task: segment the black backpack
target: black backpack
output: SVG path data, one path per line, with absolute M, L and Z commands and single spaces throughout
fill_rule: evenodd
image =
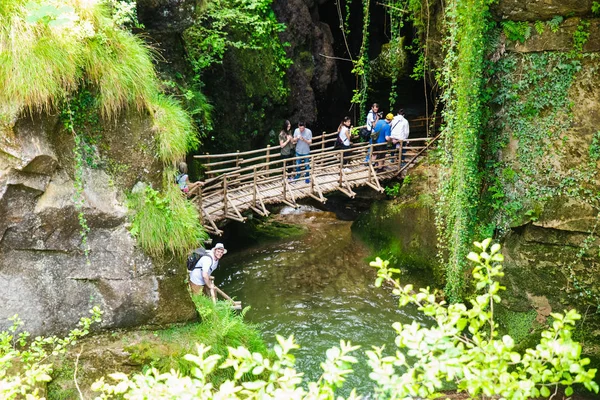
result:
M 191 271 L 195 269 L 197 264 L 201 257 L 206 256 L 212 257 L 209 251 L 201 247 L 192 251 L 192 253 L 188 256 L 187 261 L 187 267 L 188 271 Z

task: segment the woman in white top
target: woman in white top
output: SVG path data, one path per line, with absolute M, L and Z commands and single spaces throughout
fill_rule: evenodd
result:
M 350 149 L 351 145 L 351 121 L 350 117 L 346 116 L 343 120 L 338 128 L 338 135 L 336 143 L 336 148 L 346 149 Z M 344 152 L 343 157 L 343 164 L 345 164 L 349 161 L 347 159 L 351 152 Z

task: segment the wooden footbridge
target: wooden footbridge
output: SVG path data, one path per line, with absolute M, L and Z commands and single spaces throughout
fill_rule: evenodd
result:
M 422 157 L 424 152 L 433 146 L 439 136 L 409 139 L 401 144 L 399 149 L 380 149 L 368 143 L 353 143 L 351 149 L 339 150 L 334 148 L 338 132 L 313 136 L 310 155 L 305 157 L 284 158 L 280 157 L 280 146 L 272 146 L 252 151 L 223 154 L 209 154 L 193 156 L 201 161 L 206 179 L 203 185 L 190 193 L 196 195 L 192 200 L 199 209 L 203 224 L 209 232 L 219 235 L 223 232 L 217 227 L 217 222 L 228 219 L 244 222 L 246 218 L 241 214 L 248 209 L 262 216 L 269 215 L 266 204 L 283 203 L 296 208 L 298 199 L 310 197 L 322 202 L 326 202 L 325 193 L 339 191 L 352 198 L 356 195 L 352 188 L 366 185 L 382 193 L 381 181 L 405 174 L 406 170 L 414 166 Z M 426 135 L 429 126 L 434 133 L 438 131 L 440 121 L 422 118 L 410 120 L 411 135 Z M 296 174 L 297 162 L 302 162 L 299 167 L 303 170 Z M 377 161 L 383 161 L 383 167 L 378 169 Z M 304 169 L 309 166 L 308 178 Z M 366 162 L 367 153 L 371 161 Z M 404 152 L 403 157 L 397 157 Z M 373 161 L 373 154 L 377 159 Z

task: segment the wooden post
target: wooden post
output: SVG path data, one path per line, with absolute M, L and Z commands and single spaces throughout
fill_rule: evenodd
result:
M 311 193 L 314 192 L 314 188 L 315 178 L 316 177 L 315 172 L 316 174 L 315 165 L 315 157 L 316 156 L 312 155 L 310 160 L 311 164 L 311 172 L 309 175 L 311 187 Z
M 323 131 L 321 141 L 321 151 L 324 152 L 325 146 L 325 137 L 326 133 L 327 132 Z
M 343 183 L 343 167 L 344 169 L 343 160 L 343 152 L 340 152 L 339 155 L 340 159 L 339 168 L 340 168 L 339 173 L 339 186 L 341 187 Z
M 256 165 L 253 169 L 253 205 L 256 206 L 257 185 L 257 176 Z
M 282 190 L 283 199 L 285 202 L 286 198 L 286 184 L 288 176 L 287 169 L 287 159 L 284 159 L 283 162 L 283 171 Z
M 208 177 L 210 170 L 210 165 L 206 166 L 206 176 Z M 207 158 L 207 164 L 210 164 L 210 158 Z M 205 153 L 207 156 L 210 155 L 208 152 Z
M 236 168 L 239 168 L 240 164 L 239 155 L 240 151 L 238 150 L 237 149 L 236 162 Z
M 203 210 L 202 196 L 203 192 L 203 187 L 201 184 L 198 188 L 198 193 L 197 197 L 198 197 L 200 221 L 202 225 L 204 225 Z
M 267 145 L 266 156 L 266 164 L 267 164 L 265 168 L 266 168 L 267 171 L 269 169 L 269 165 L 268 165 L 270 161 L 270 145 Z
M 403 145 L 404 141 L 403 140 L 399 142 L 400 145 L 398 149 L 398 170 L 400 170 L 402 166 L 402 157 Z
M 227 218 L 227 178 L 226 175 L 223 179 L 223 196 L 224 214 L 224 218 Z

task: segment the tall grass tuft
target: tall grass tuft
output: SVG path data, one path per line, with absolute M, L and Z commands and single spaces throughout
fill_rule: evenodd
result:
M 208 237 L 200 223 L 198 212 L 191 202 L 187 201 L 181 194 L 177 186 L 173 184 L 166 184 L 166 193 L 162 194 L 148 186 L 143 189 L 131 193 L 128 203 L 129 209 L 135 213 L 132 222 L 131 234 L 136 237 L 139 244 L 150 255 L 156 257 L 162 257 L 168 252 L 180 258 L 184 257 L 193 249 L 199 246 L 203 240 Z
M 182 357 L 186 354 L 196 352 L 195 343 L 201 343 L 211 346 L 211 354 L 218 354 L 225 358 L 228 353 L 228 347 L 244 346 L 252 352 L 258 352 L 266 356 L 268 352 L 259 330 L 255 326 L 244 322 L 244 312 L 240 313 L 233 311 L 228 303 L 220 301 L 215 304 L 207 296 L 192 296 L 202 322 L 178 326 L 155 332 L 160 342 L 160 346 L 155 345 L 154 341 L 146 341 L 128 347 L 127 351 L 131 353 L 134 361 L 152 365 L 161 371 L 166 372 L 175 369 L 186 375 L 190 375 L 193 365 Z M 228 379 L 233 378 L 233 369 L 217 369 L 209 378 L 214 385 L 219 385 Z M 257 378 L 248 374 L 249 381 Z
M 153 128 L 159 144 L 158 149 L 159 158 L 165 163 L 174 162 L 184 158 L 188 151 L 194 149 L 198 146 L 199 142 L 193 122 L 190 116 L 181 106 L 176 100 L 171 97 L 161 95 L 154 97 L 152 108 L 154 120 L 154 124 Z
M 44 23 L 36 24 L 29 23 L 24 20 L 27 14 L 21 1 L 10 1 L 2 6 L 0 17 L 0 89 L 0 103 L 17 105 L 22 108 L 49 110 L 63 99 L 65 94 L 76 89 L 82 77 L 82 72 L 80 68 L 82 57 L 82 47 L 74 35 L 62 35 Z
M 147 108 L 158 90 L 156 74 L 153 68 L 151 50 L 138 38 L 131 33 L 115 25 L 106 6 L 100 0 L 57 0 L 52 2 L 15 0 L 0 0 L 0 103 L 17 105 L 22 109 L 49 111 L 55 108 L 69 94 L 77 90 L 84 81 L 94 86 L 98 93 L 103 116 L 112 118 L 125 107 L 135 106 L 140 110 Z
M 98 88 L 99 100 L 103 116 L 110 118 L 116 115 L 127 105 L 135 106 L 139 111 L 150 108 L 152 98 L 156 97 L 158 83 L 152 60 L 151 51 L 140 39 L 125 31 L 118 29 L 103 29 L 99 34 L 89 39 L 84 52 L 83 63 L 87 80 Z

